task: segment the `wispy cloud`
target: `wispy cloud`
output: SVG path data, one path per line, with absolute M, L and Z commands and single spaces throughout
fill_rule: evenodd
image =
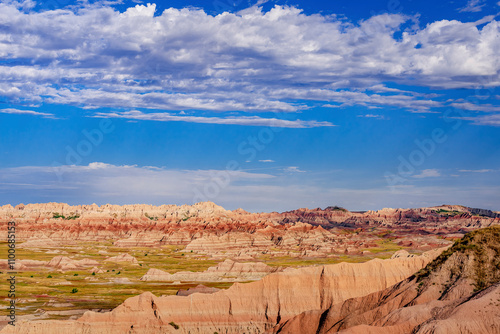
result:
M 460 117 L 459 119 L 467 120 L 468 121 L 472 121 L 472 124 L 477 125 L 499 126 L 500 126 L 500 112 L 499 114 L 487 115 L 480 116 L 474 117 Z
M 500 112 L 500 106 L 496 105 L 488 104 L 475 104 L 468 102 L 457 102 L 455 103 L 451 103 L 451 106 L 457 108 L 464 110 L 476 111 L 489 112 Z
M 485 4 L 485 1 L 483 0 L 469 0 L 466 5 L 465 7 L 459 9 L 459 12 L 480 12 Z
M 383 115 L 370 114 L 366 114 L 364 115 L 357 115 L 357 117 L 370 118 L 378 119 L 383 120 L 381 119 L 385 119 L 387 118 Z
M 104 113 L 99 112 L 94 115 L 94 117 L 103 118 L 120 118 L 138 120 L 160 121 L 167 122 L 177 121 L 197 123 L 210 124 L 242 125 L 249 126 L 263 126 L 272 127 L 297 128 L 331 127 L 335 125 L 331 123 L 323 121 L 286 120 L 273 118 L 263 118 L 256 116 L 222 117 L 179 116 L 168 113 L 145 113 L 135 110 L 126 112 Z
M 436 169 L 423 169 L 420 174 L 418 174 L 411 176 L 414 178 L 422 178 L 437 177 L 441 176 L 440 172 Z
M 479 173 L 483 173 L 494 172 L 497 170 L 491 169 L 485 169 L 471 170 L 461 169 L 463 170 L 459 170 L 459 172 L 466 172 Z
M 54 115 L 50 113 L 46 113 L 38 112 L 30 110 L 24 110 L 12 108 L 6 108 L 4 109 L 0 109 L 0 113 L 11 114 L 29 115 L 38 116 L 42 116 L 45 118 L 54 118 Z
M 266 159 L 264 160 L 259 160 L 259 162 L 267 163 L 271 163 L 276 161 L 270 159 Z
M 304 173 L 305 171 L 299 169 L 299 167 L 295 166 L 291 166 L 287 167 L 283 169 L 285 172 L 292 173 Z
M 465 186 L 461 183 L 446 187 L 430 186 L 404 186 L 392 191 L 386 187 L 353 189 L 324 185 L 315 186 L 299 182 L 301 177 L 306 177 L 308 173 L 284 173 L 278 183 L 272 181 L 280 177 L 268 174 L 221 170 L 173 170 L 151 166 L 143 167 L 132 165 L 118 166 L 97 161 L 86 166 L 30 166 L 0 169 L 0 203 L 5 204 L 48 202 L 69 202 L 73 204 L 95 203 L 102 204 L 110 203 L 117 204 L 144 203 L 155 204 L 189 204 L 200 199 L 195 196 L 197 190 L 202 191 L 209 184 L 223 184 L 216 193 L 210 188 L 213 195 L 207 198 L 229 209 L 243 208 L 252 211 L 258 210 L 281 211 L 305 207 L 311 208 L 338 205 L 354 210 L 379 209 L 385 207 L 415 207 L 430 206 L 446 203 L 454 203 L 497 210 L 500 199 L 499 188 L 497 184 Z M 62 173 L 62 181 L 57 177 Z

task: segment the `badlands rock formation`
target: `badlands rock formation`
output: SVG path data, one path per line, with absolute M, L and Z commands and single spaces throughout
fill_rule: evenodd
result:
M 124 253 L 117 256 L 110 257 L 106 259 L 105 260 L 105 261 L 112 262 L 126 262 L 134 264 L 138 264 L 138 262 L 136 258 L 128 254 Z
M 479 228 L 500 224 L 500 214 L 487 210 L 474 209 L 460 206 L 445 206 L 415 209 L 383 209 L 378 211 L 352 212 L 336 207 L 329 207 L 325 209 L 302 209 L 280 213 L 250 213 L 240 209 L 232 211 L 227 210 L 210 202 L 203 202 L 188 206 L 164 205 L 160 206 L 142 205 L 86 205 L 72 206 L 61 203 L 7 205 L 0 207 L 0 238 L 6 239 L 6 224 L 12 220 L 16 222 L 16 238 L 20 246 L 33 249 L 72 245 L 78 242 L 88 242 L 113 241 L 116 247 L 159 247 L 167 245 L 178 245 L 196 253 L 206 254 L 215 259 L 231 258 L 244 260 L 258 256 L 323 257 L 339 254 L 361 254 L 365 250 L 376 246 L 376 232 L 389 233 L 400 245 L 425 250 L 447 245 L 447 241 L 435 237 L 461 237 L 464 233 Z M 344 233 L 347 229 L 353 233 Z
M 341 303 L 334 303 L 325 310 L 312 310 L 302 313 L 275 327 L 274 333 L 333 333 L 337 332 L 353 334 L 364 333 L 390 334 L 473 333 L 477 334 L 488 333 L 500 333 L 500 228 L 496 226 L 472 232 L 451 247 L 421 271 L 393 287 L 358 298 L 349 299 Z
M 237 283 L 228 289 L 211 294 L 194 293 L 188 296 L 174 296 L 156 297 L 149 292 L 128 299 L 121 305 L 109 313 L 86 312 L 81 318 L 75 321 L 43 321 L 21 322 L 14 328 L 10 326 L 5 327 L 0 333 L 48 333 L 52 334 L 81 333 L 141 333 L 145 334 L 154 333 L 263 333 L 307 310 L 324 310 L 349 298 L 360 297 L 376 291 L 384 289 L 406 278 L 423 267 L 438 255 L 443 250 L 435 250 L 419 256 L 402 257 L 402 253 L 394 259 L 382 260 L 378 259 L 359 264 L 345 263 L 288 270 L 268 275 L 259 281 L 245 284 Z
M 16 261 L 15 268 L 17 270 L 36 270 L 44 267 L 47 268 L 59 269 L 64 271 L 69 270 L 74 270 L 94 266 L 99 264 L 96 260 L 87 259 L 75 260 L 65 256 L 55 256 L 52 260 L 48 261 L 28 260 L 23 260 L 23 259 Z M 0 260 L 0 269 L 8 269 L 8 265 L 7 260 Z
M 190 288 L 186 290 L 182 289 L 181 289 L 175 294 L 178 296 L 188 296 L 194 293 L 202 293 L 209 294 L 214 293 L 220 291 L 220 289 L 212 287 L 208 287 L 200 284 L 193 288 Z
M 43 235 L 39 237 L 31 237 L 25 242 L 19 245 L 18 248 L 51 248 L 60 246 L 58 243 L 47 237 Z
M 97 261 L 89 259 L 74 260 L 64 256 L 57 256 L 52 259 L 52 260 L 48 262 L 47 266 L 59 269 L 66 270 L 73 270 L 78 269 L 84 267 L 91 267 L 99 264 Z
M 16 240 L 23 254 L 29 254 L 34 260 L 18 258 L 16 269 L 20 271 L 20 282 L 37 282 L 38 277 L 22 271 L 69 271 L 78 269 L 86 273 L 96 272 L 83 284 L 71 273 L 57 273 L 57 280 L 46 281 L 48 285 L 96 284 L 104 282 L 112 289 L 114 280 L 124 286 L 130 283 L 130 291 L 141 285 L 133 294 L 155 286 L 168 285 L 148 282 L 148 276 L 180 280 L 173 275 L 185 275 L 183 279 L 216 279 L 224 289 L 232 279 L 231 272 L 245 280 L 252 280 L 267 275 L 260 281 L 247 284 L 236 284 L 229 289 L 211 294 L 193 293 L 188 296 L 161 297 L 145 294 L 130 299 L 108 315 L 89 313 L 78 321 L 33 323 L 17 326 L 19 332 L 48 333 L 157 333 L 161 332 L 226 333 L 277 331 L 307 323 L 309 315 L 320 314 L 316 329 L 325 332 L 333 329 L 322 327 L 324 312 L 347 298 L 357 298 L 387 287 L 408 276 L 429 261 L 401 251 L 390 260 L 365 263 L 315 267 L 272 273 L 264 266 L 247 269 L 240 267 L 244 261 L 260 261 L 290 265 L 333 261 L 346 255 L 355 255 L 349 259 L 363 261 L 405 247 L 417 253 L 449 245 L 469 231 L 500 224 L 499 212 L 456 206 L 444 206 L 414 209 L 384 209 L 377 211 L 353 212 L 337 207 L 322 209 L 301 209 L 280 213 L 250 213 L 240 209 L 229 211 L 208 201 L 192 205 L 124 205 L 88 205 L 72 206 L 60 203 L 32 204 L 0 207 L 0 238 L 7 239 L 7 222 L 16 221 Z M 185 261 L 194 268 L 205 268 L 203 261 L 223 261 L 228 259 L 238 262 L 227 261 L 200 274 L 149 271 L 142 282 L 136 282 L 137 274 L 143 275 L 151 267 L 172 270 L 178 261 Z M 378 318 L 370 322 L 354 318 L 354 314 L 342 313 L 343 330 L 377 331 L 379 327 L 390 328 Z M 78 294 L 71 294 L 69 285 L 58 297 L 86 297 L 82 288 Z M 44 254 L 67 254 L 48 261 L 36 261 L 48 258 Z M 445 313 L 433 320 L 457 319 Z M 142 256 L 144 247 L 150 249 L 154 256 Z M 168 256 L 170 265 L 162 267 L 162 256 Z M 469 293 L 465 284 L 454 290 Z M 402 310 L 397 317 L 412 318 Z M 101 263 L 86 261 L 83 257 L 91 257 Z M 481 296 L 469 302 L 486 302 Z M 393 326 L 407 326 L 402 319 Z M 117 246 L 125 253 L 117 256 Z M 361 305 L 374 305 L 364 299 Z M 177 331 L 170 322 L 181 325 Z M 458 316 L 459 310 L 467 301 L 456 307 Z M 94 303 L 93 299 L 86 299 L 84 303 Z M 393 304 L 386 308 L 392 313 Z M 6 269 L 5 259 L 0 266 Z M 139 247 L 131 251 L 127 247 Z
M 173 274 L 157 269 L 152 268 L 140 279 L 143 281 L 196 281 L 209 281 L 214 282 L 219 281 L 236 282 L 257 280 L 273 272 L 281 271 L 281 268 L 272 267 L 260 262 L 253 262 L 241 263 L 226 259 L 225 261 L 220 263 L 213 267 L 208 268 L 206 271 L 202 272 L 181 271 Z

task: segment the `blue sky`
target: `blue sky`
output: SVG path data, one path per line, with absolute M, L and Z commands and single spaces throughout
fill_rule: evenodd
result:
M 207 199 L 232 210 L 240 207 L 250 211 L 281 211 L 304 207 L 312 208 L 339 205 L 355 210 L 458 204 L 499 210 L 500 194 L 500 21 L 500 2 L 475 0 L 447 2 L 413 1 L 190 1 L 166 1 L 151 3 L 136 1 L 3 1 L 0 7 L 0 205 L 56 201 L 74 204 L 111 203 L 189 204 Z

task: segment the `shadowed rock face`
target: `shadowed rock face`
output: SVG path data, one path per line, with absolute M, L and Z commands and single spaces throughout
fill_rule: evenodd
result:
M 275 327 L 274 333 L 363 333 L 398 334 L 411 333 L 415 334 L 446 333 L 500 333 L 500 227 L 496 226 L 472 232 L 456 243 L 423 269 L 411 277 L 387 289 L 358 298 L 349 299 L 342 303 L 333 304 L 327 310 L 312 310 L 302 313 Z
M 76 333 L 127 333 L 132 329 L 131 333 L 261 333 L 272 330 L 277 324 L 282 323 L 307 310 L 324 310 L 333 305 L 353 297 L 358 297 L 389 287 L 422 268 L 439 254 L 443 250 L 435 250 L 419 256 L 411 256 L 401 253 L 393 259 L 383 260 L 378 259 L 358 264 L 346 263 L 286 270 L 282 272 L 270 274 L 259 281 L 245 284 L 236 283 L 231 288 L 211 294 L 194 293 L 188 296 L 174 296 L 156 297 L 150 293 L 144 293 L 139 296 L 130 298 L 111 312 L 103 314 L 88 312 L 76 321 L 41 321 L 17 324 L 15 333 Z M 7 327 L 0 333 L 14 333 L 11 328 Z M 174 329 L 171 322 L 178 325 L 179 329 Z

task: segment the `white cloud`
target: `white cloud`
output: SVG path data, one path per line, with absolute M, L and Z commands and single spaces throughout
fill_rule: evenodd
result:
M 46 118 L 53 118 L 54 116 L 53 114 L 47 113 L 38 112 L 30 110 L 24 110 L 12 108 L 6 108 L 4 109 L 0 109 L 0 113 L 11 114 L 33 115 L 36 116 L 43 116 Z
M 31 166 L 0 169 L 0 201 L 5 204 L 44 202 L 69 202 L 73 204 L 95 203 L 131 204 L 135 203 L 166 204 L 191 204 L 203 199 L 210 200 L 229 209 L 243 208 L 250 211 L 282 211 L 305 207 L 311 208 L 338 205 L 354 210 L 379 209 L 385 207 L 417 207 L 438 205 L 444 203 L 460 204 L 497 210 L 500 202 L 500 187 L 489 180 L 487 185 L 475 183 L 469 187 L 460 182 L 447 187 L 429 186 L 408 186 L 396 187 L 393 192 L 388 187 L 351 189 L 326 185 L 315 186 L 301 183 L 299 178 L 308 174 L 285 173 L 281 176 L 240 171 L 212 170 L 172 170 L 157 167 L 117 166 L 105 163 L 92 163 L 86 166 Z M 206 194 L 205 198 L 198 196 Z
M 489 112 L 500 112 L 500 106 L 490 105 L 492 104 L 475 104 L 468 102 L 459 102 L 455 103 L 451 103 L 451 106 L 464 110 L 478 111 Z
M 472 121 L 472 124 L 477 125 L 498 126 L 500 126 L 500 114 L 493 114 L 491 115 L 486 115 L 474 117 L 458 117 L 456 118 L 465 120 L 469 121 Z
M 288 167 L 287 167 L 283 169 L 285 172 L 292 173 L 302 173 L 306 171 L 304 171 L 299 169 L 299 167 L 295 166 L 290 166 Z
M 464 170 L 459 170 L 459 172 L 467 172 L 480 173 L 484 173 L 493 172 L 497 170 L 489 169 L 484 169 L 472 170 L 468 170 L 462 169 Z
M 414 178 L 422 178 L 437 177 L 441 176 L 440 172 L 436 169 L 423 169 L 420 174 L 418 174 L 411 176 Z
M 267 174 L 243 172 L 237 169 L 231 170 L 171 170 L 150 166 L 140 167 L 136 165 L 124 165 L 120 166 L 99 162 L 94 162 L 84 166 L 75 165 L 47 166 L 32 166 L 9 168 L 2 169 L 0 179 L 0 193 L 6 191 L 28 191 L 33 188 L 49 189 L 43 195 L 49 194 L 62 197 L 67 196 L 72 197 L 79 196 L 78 191 L 84 196 L 102 198 L 106 196 L 109 200 L 116 196 L 117 200 L 132 199 L 136 201 L 142 201 L 146 199 L 165 197 L 176 201 L 191 202 L 195 194 L 195 189 L 201 189 L 212 182 L 217 185 L 224 184 L 228 186 L 233 183 L 242 184 L 259 180 L 268 180 L 275 176 Z
M 461 12 L 480 12 L 485 4 L 485 1 L 483 0 L 469 0 L 466 5 L 466 6 L 458 10 Z
M 287 120 L 272 118 L 263 118 L 256 116 L 223 117 L 179 116 L 168 113 L 143 113 L 136 110 L 125 112 L 105 113 L 97 112 L 94 117 L 105 118 L 120 118 L 138 120 L 163 121 L 165 122 L 176 121 L 209 124 L 243 125 L 248 126 L 263 126 L 272 127 L 295 128 L 331 127 L 333 124 L 329 122 L 312 121 L 292 120 Z
M 379 108 L 379 106 L 386 106 L 411 110 L 420 110 L 423 112 L 430 112 L 431 108 L 443 106 L 440 102 L 434 101 L 427 96 L 416 94 L 403 94 L 383 95 L 370 92 L 373 88 L 367 89 L 363 91 L 358 90 L 354 91 L 345 89 L 339 90 L 312 88 L 306 89 L 290 88 L 274 89 L 270 94 L 271 97 L 277 99 L 297 99 L 330 101 L 334 101 L 341 104 L 339 105 L 324 104 L 323 107 L 338 108 L 360 105 L 369 108 Z M 378 91 L 379 87 L 373 90 Z
M 270 159 L 266 159 L 264 160 L 259 160 L 259 162 L 267 163 L 271 163 L 276 161 Z
M 366 114 L 364 115 L 357 115 L 357 117 L 370 118 L 378 119 L 383 120 L 381 119 L 385 119 L 387 118 L 383 115 L 370 114 Z
M 85 4 L 56 11 L 36 12 L 7 3 L 0 3 L 0 20 L 2 27 L 0 38 L 0 57 L 11 62 L 0 65 L 0 95 L 13 102 L 50 103 L 76 105 L 88 108 L 108 107 L 117 108 L 146 108 L 166 110 L 259 111 L 291 112 L 306 109 L 306 100 L 344 106 L 361 105 L 370 108 L 386 106 L 427 113 L 443 105 L 429 97 L 384 86 L 384 82 L 445 88 L 469 88 L 481 85 L 495 87 L 500 85 L 498 55 L 500 51 L 499 23 L 489 16 L 480 29 L 476 23 L 443 20 L 430 23 L 426 27 L 403 31 L 403 24 L 416 18 L 393 14 L 378 15 L 354 24 L 331 16 L 303 14 L 298 8 L 277 6 L 267 12 L 256 6 L 237 13 L 223 13 L 214 17 L 194 8 L 175 9 L 170 8 L 159 14 L 154 4 L 132 6 L 122 13 L 108 6 L 111 2 L 104 1 L 96 5 Z M 397 40 L 394 36 L 400 32 L 403 36 Z

